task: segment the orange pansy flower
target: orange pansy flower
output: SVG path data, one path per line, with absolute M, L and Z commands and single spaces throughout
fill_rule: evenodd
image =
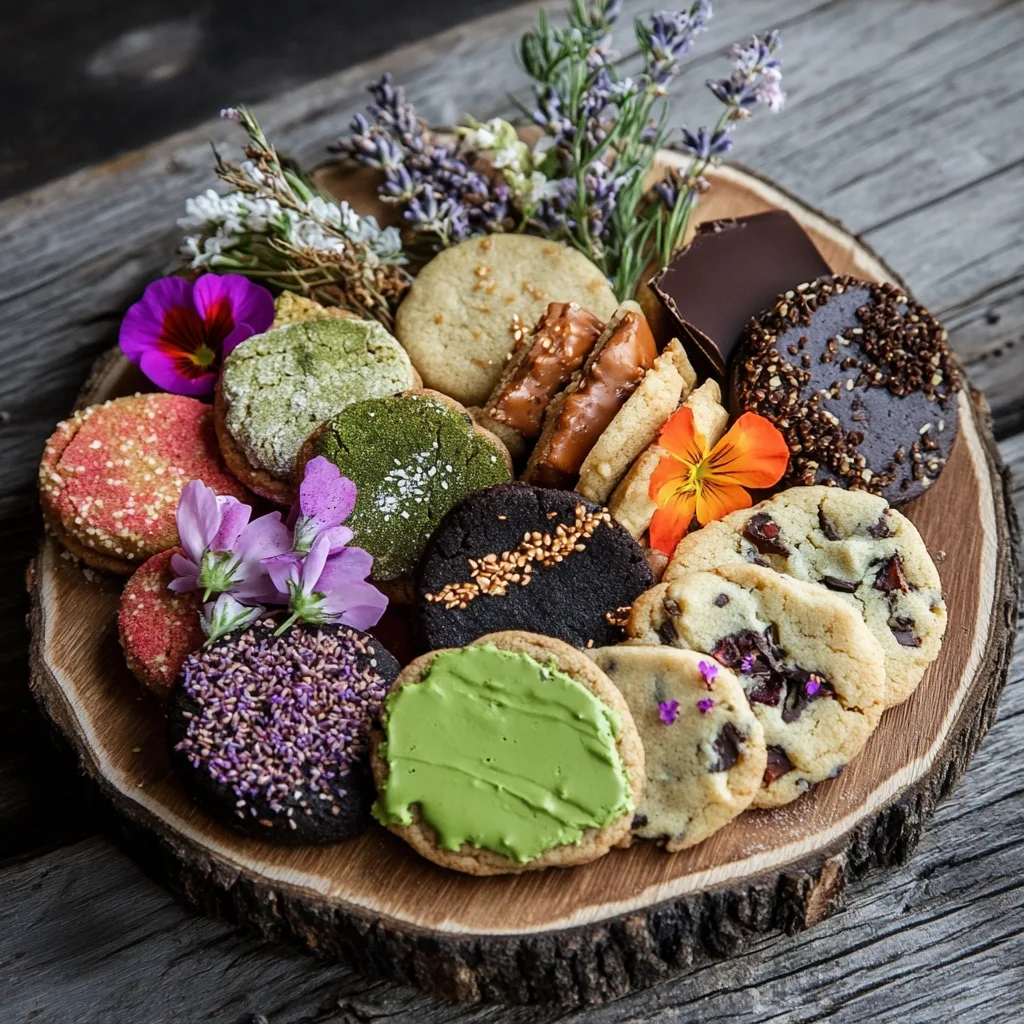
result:
M 657 506 L 650 528 L 650 544 L 654 548 L 670 556 L 695 517 L 702 526 L 753 504 L 747 488 L 767 488 L 777 483 L 786 471 L 790 452 L 780 431 L 765 417 L 749 412 L 740 416 L 724 436 L 709 451 L 704 434 L 697 431 L 692 410 L 683 406 L 664 424 L 659 436 L 659 445 L 669 453 L 660 460 L 651 478 L 649 494 Z

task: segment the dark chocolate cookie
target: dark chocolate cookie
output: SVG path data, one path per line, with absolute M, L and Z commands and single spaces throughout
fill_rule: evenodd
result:
M 611 645 L 623 639 L 622 625 L 631 602 L 654 583 L 643 550 L 605 510 L 572 492 L 516 484 L 493 486 L 469 496 L 446 516 L 426 549 L 416 583 L 417 615 L 429 648 L 458 647 L 492 631 L 517 629 L 555 637 L 582 648 Z
M 218 821 L 248 835 L 273 842 L 297 845 L 332 842 L 358 835 L 367 826 L 374 790 L 369 771 L 370 728 L 400 667 L 392 656 L 374 638 L 344 625 L 292 625 L 279 637 L 273 635 L 278 624 L 269 616 L 242 633 L 229 635 L 187 657 L 167 701 L 169 757 L 187 791 Z
M 824 277 L 779 296 L 773 307 L 747 326 L 731 370 L 732 412 L 755 411 L 773 421 L 783 433 L 792 453 L 786 484 L 825 484 L 867 490 L 899 505 L 919 495 L 938 478 L 949 457 L 957 435 L 960 374 L 946 343 L 946 332 L 935 318 L 894 284 L 870 284 L 847 276 Z

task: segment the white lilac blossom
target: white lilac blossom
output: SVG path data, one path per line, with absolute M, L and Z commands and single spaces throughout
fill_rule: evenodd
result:
M 201 625 L 209 641 L 252 622 L 270 606 L 286 606 L 290 612 L 280 630 L 298 620 L 314 623 L 337 622 L 365 630 L 378 622 L 386 607 L 388 599 L 368 581 L 373 559 L 365 550 L 350 545 L 354 532 L 341 524 L 355 507 L 356 487 L 327 459 L 316 458 L 308 462 L 297 500 L 284 523 L 278 511 L 250 522 L 251 508 L 232 497 L 218 496 L 201 481 L 191 481 L 183 490 L 177 512 L 177 524 L 183 553 L 175 553 L 170 564 L 175 577 L 168 588 L 176 592 L 202 591 Z

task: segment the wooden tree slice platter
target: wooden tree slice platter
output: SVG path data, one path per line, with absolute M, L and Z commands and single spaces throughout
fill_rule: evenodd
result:
M 941 480 L 907 510 L 938 561 L 950 614 L 945 646 L 911 701 L 887 712 L 865 750 L 840 778 L 820 785 L 786 809 L 748 812 L 703 844 L 674 856 L 644 842 L 580 868 L 476 879 L 435 867 L 378 826 L 355 841 L 325 847 L 283 848 L 236 836 L 193 807 L 169 770 L 160 705 L 129 675 L 119 647 L 114 616 L 121 582 L 83 569 L 51 539 L 45 540 L 32 569 L 33 690 L 96 783 L 125 821 L 127 839 L 146 867 L 200 909 L 244 923 L 268 937 L 294 939 L 322 955 L 347 958 L 363 968 L 455 1000 L 598 1002 L 654 982 L 701 957 L 730 955 L 755 933 L 809 927 L 840 904 L 845 883 L 868 869 L 900 862 L 913 850 L 928 812 L 963 772 L 991 718 L 1008 669 L 1016 612 L 1017 529 L 982 397 L 963 393 L 960 437 Z M 801 221 L 835 271 L 875 280 L 895 277 L 869 250 L 835 224 L 742 169 L 726 166 L 710 173 L 714 186 L 701 202 L 699 220 L 785 207 Z M 131 392 L 142 384 L 119 354 L 100 362 L 82 400 L 88 403 Z

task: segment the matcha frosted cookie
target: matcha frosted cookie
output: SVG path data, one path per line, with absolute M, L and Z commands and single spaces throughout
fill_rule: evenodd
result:
M 627 836 L 643 790 L 644 752 L 628 707 L 613 683 L 584 654 L 556 640 L 518 631 L 488 635 L 469 647 L 430 652 L 403 669 L 388 696 L 371 764 L 379 793 L 374 815 L 425 857 L 440 865 L 475 875 L 510 873 L 553 866 L 569 866 L 595 860 Z
M 763 783 L 753 802 L 754 807 L 775 807 L 796 799 L 812 785 L 835 776 L 863 747 L 883 711 L 886 683 L 882 650 L 855 610 L 833 594 L 759 566 L 737 565 L 686 575 L 676 581 L 658 585 L 635 602 L 627 629 L 631 637 L 644 644 L 672 646 L 709 655 L 736 674 L 764 731 L 768 758 Z
M 915 690 L 928 666 L 938 655 L 946 626 L 946 611 L 938 572 L 919 533 L 910 521 L 880 497 L 860 491 L 847 491 L 825 486 L 791 488 L 749 509 L 737 511 L 682 538 L 663 577 L 667 581 L 697 570 L 736 563 L 761 563 L 797 579 L 820 584 L 860 611 L 885 654 L 888 683 L 886 702 L 889 707 L 907 699 Z
M 646 763 L 646 787 L 632 826 L 634 834 L 646 839 L 663 840 L 670 853 L 698 844 L 746 809 L 759 791 L 766 766 L 766 750 L 763 729 L 748 705 L 744 692 L 734 673 L 698 653 L 666 647 L 620 645 L 595 650 L 591 656 L 624 695 L 643 743 Z
M 374 556 L 373 580 L 394 581 L 410 575 L 419 560 L 424 547 L 446 513 L 467 495 L 491 485 L 510 481 L 511 465 L 507 450 L 495 436 L 475 425 L 464 408 L 439 393 L 424 390 L 360 402 L 346 408 L 316 430 L 303 447 L 299 465 L 316 456 L 325 456 L 357 485 L 356 507 L 345 524 L 353 529 L 360 545 Z
M 561 243 L 519 234 L 499 234 L 468 240 L 441 251 L 422 269 L 396 314 L 396 333 L 426 385 L 469 405 L 482 405 L 498 382 L 513 347 L 529 333 L 551 302 L 575 302 L 604 321 L 616 310 L 617 301 L 603 274 L 585 256 Z
M 225 361 L 215 406 L 218 437 L 227 465 L 244 483 L 265 497 L 287 504 L 294 496 L 293 480 L 297 452 L 311 431 L 351 403 L 397 393 L 418 386 L 418 379 L 405 352 L 394 338 L 377 322 L 347 319 L 315 319 L 287 325 L 253 337 L 237 347 Z

